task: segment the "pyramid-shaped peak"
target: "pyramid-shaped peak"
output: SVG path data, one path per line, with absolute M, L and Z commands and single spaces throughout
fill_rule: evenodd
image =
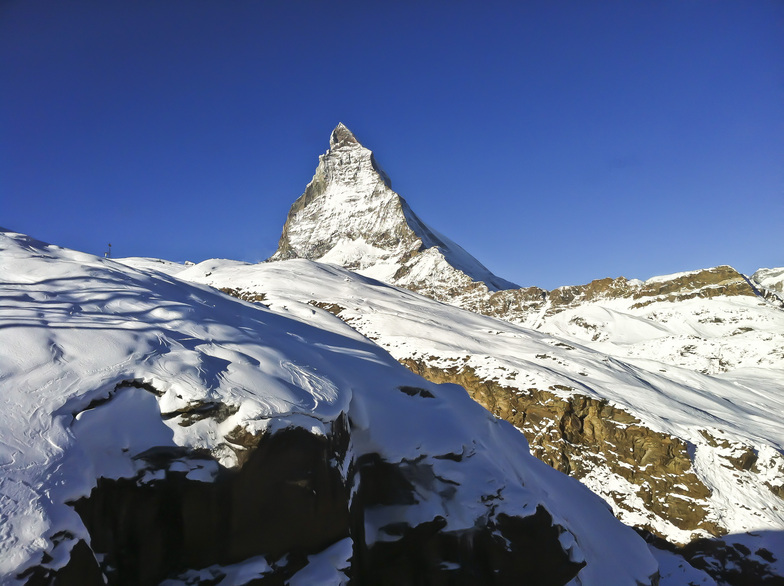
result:
M 340 121 L 331 134 L 330 139 L 330 149 L 334 149 L 349 145 L 360 144 L 352 132 Z
M 455 243 L 431 229 L 417 216 L 401 196 L 392 190 L 391 182 L 369 149 L 364 147 L 344 124 L 339 123 L 330 136 L 330 151 L 319 156 L 319 162 L 312 180 L 291 207 L 276 251 L 269 260 L 301 258 L 336 264 L 377 279 L 395 282 L 398 277 L 411 275 L 411 279 L 443 281 L 467 281 L 482 282 L 492 291 L 515 288 L 514 284 L 499 278 Z

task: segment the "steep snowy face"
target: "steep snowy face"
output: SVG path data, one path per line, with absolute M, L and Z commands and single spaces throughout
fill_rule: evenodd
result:
M 461 248 L 424 224 L 411 209 L 402 197 L 391 189 L 391 181 L 375 160 L 372 152 L 361 144 L 341 122 L 331 134 L 329 151 L 321 156 L 314 176 L 302 196 L 296 200 L 289 212 L 277 250 L 270 260 L 301 258 L 333 263 L 388 282 L 412 272 L 435 271 L 434 277 L 448 274 L 454 282 L 483 282 L 492 290 L 507 288 L 514 285 L 497 277 Z M 426 260 L 418 257 L 423 251 L 428 253 Z

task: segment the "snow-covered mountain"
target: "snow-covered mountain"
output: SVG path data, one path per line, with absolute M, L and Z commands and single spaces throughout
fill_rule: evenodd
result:
M 303 262 L 257 265 L 215 260 L 190 267 L 165 267 L 185 279 L 207 283 L 245 299 L 282 306 L 294 300 L 327 309 L 388 350 L 400 362 L 434 382 L 458 382 L 487 409 L 523 430 L 538 458 L 580 480 L 612 504 L 616 516 L 640 530 L 682 547 L 685 556 L 720 579 L 739 583 L 769 571 L 782 577 L 784 514 L 784 425 L 780 422 L 784 404 L 784 305 L 779 289 L 784 269 L 764 269 L 749 278 L 726 266 L 656 277 L 643 282 L 621 277 L 547 291 L 536 287 L 518 288 L 470 268 L 463 256 L 454 259 L 443 253 L 456 247 L 438 245 L 398 195 L 369 152 L 341 124 L 333 133 L 328 154 L 322 156 L 313 181 L 291 209 L 275 260 L 304 258 L 351 268 L 354 274 Z M 456 308 L 384 287 L 359 275 L 409 289 Z M 428 262 L 428 254 L 438 255 L 439 262 Z
M 762 268 L 755 272 L 751 277 L 752 281 L 760 288 L 774 294 L 781 299 L 784 299 L 784 266 L 777 268 Z
M 414 291 L 442 302 L 546 332 L 567 335 L 608 354 L 623 357 L 643 356 L 709 373 L 725 372 L 740 367 L 770 367 L 784 370 L 784 336 L 779 311 L 784 305 L 784 269 L 761 269 L 751 279 L 726 266 L 656 277 L 645 281 L 604 278 L 579 286 L 566 286 L 549 291 L 536 287 L 521 288 L 490 273 L 484 266 L 451 241 L 426 226 L 392 188 L 390 180 L 371 154 L 344 125 L 339 124 L 330 137 L 330 150 L 320 157 L 314 178 L 290 209 L 277 250 L 270 260 L 302 258 L 335 264 L 367 276 Z
M 0 232 L 0 510 L 0 583 L 5 584 L 215 584 L 519 584 L 655 584 L 660 576 L 707 581 L 705 575 L 679 564 L 675 555 L 651 550 L 639 536 L 616 520 L 604 503 L 586 488 L 531 456 L 524 435 L 480 407 L 457 385 L 431 383 L 404 368 L 384 350 L 327 312 L 288 295 L 271 309 L 240 301 L 206 286 L 39 242 L 20 234 Z M 325 270 L 331 282 L 345 283 L 353 274 L 304 261 L 262 265 L 269 278 L 282 268 L 285 282 L 304 269 L 309 279 Z M 395 296 L 401 292 L 376 285 Z
M 516 285 L 494 275 L 477 260 L 452 241 L 430 228 L 419 219 L 402 197 L 392 190 L 390 179 L 377 163 L 371 151 L 363 146 L 343 124 L 339 124 L 331 134 L 329 151 L 320 157 L 314 177 L 290 209 L 277 250 L 270 260 L 302 258 L 337 264 L 371 277 L 411 288 L 426 287 L 434 292 L 449 287 L 469 288 L 475 285 L 490 291 L 512 288 Z
M 127 584 L 271 583 L 306 584 L 521 583 L 587 585 L 623 584 L 783 584 L 784 572 L 784 312 L 781 291 L 783 269 L 762 269 L 749 278 L 726 266 L 635 281 L 619 278 L 556 289 L 520 288 L 494 275 L 456 244 L 426 226 L 396 192 L 370 152 L 342 125 L 336 127 L 313 179 L 289 213 L 274 261 L 256 265 L 221 259 L 182 264 L 156 259 L 103 260 L 6 232 L 0 239 L 0 397 L 0 583 Z M 650 541 L 622 526 L 587 488 L 608 503 L 616 517 Z

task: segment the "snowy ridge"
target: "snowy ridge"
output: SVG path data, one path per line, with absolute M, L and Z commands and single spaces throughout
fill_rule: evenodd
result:
M 653 277 L 647 280 L 604 279 L 581 286 L 562 287 L 549 292 L 535 287 L 521 289 L 493 274 L 456 244 L 425 225 L 402 198 L 391 189 L 391 181 L 376 162 L 371 151 L 361 145 L 345 126 L 340 123 L 330 137 L 330 150 L 320 157 L 315 175 L 302 196 L 292 205 L 277 251 L 270 260 L 301 258 L 334 264 L 393 285 L 409 289 L 442 302 L 546 332 L 573 338 L 597 350 L 623 359 L 644 357 L 714 375 L 740 368 L 771 368 L 784 370 L 784 312 L 781 305 L 757 296 L 748 279 L 727 266 Z M 774 291 L 781 287 L 783 270 L 767 269 L 758 272 L 759 287 Z
M 238 428 L 254 436 L 294 426 L 322 436 L 343 413 L 351 416 L 351 459 L 375 452 L 388 462 L 423 462 L 432 467 L 438 482 L 418 487 L 419 502 L 406 508 L 378 508 L 364 520 L 368 543 L 389 538 L 382 528 L 390 518 L 411 523 L 443 517 L 449 530 L 471 529 L 494 515 L 531 515 L 541 504 L 561 529 L 560 541 L 572 561 L 586 563 L 572 584 L 648 584 L 657 566 L 640 537 L 616 521 L 600 500 L 579 484 L 531 457 L 525 439 L 512 426 L 494 419 L 456 386 L 431 384 L 398 365 L 391 356 L 334 317 L 291 296 L 276 299 L 273 312 L 229 297 L 202 285 L 189 284 L 159 272 L 141 272 L 112 261 L 44 244 L 19 234 L 0 234 L 0 289 L 4 302 L 0 310 L 0 430 L 0 516 L 0 583 L 16 584 L 22 571 L 42 562 L 55 569 L 64 565 L 77 541 L 90 539 L 78 515 L 65 502 L 88 495 L 98 478 L 136 478 L 143 483 L 162 481 L 171 473 L 187 474 L 190 480 L 209 483 L 222 467 L 238 467 L 237 448 L 229 438 Z M 352 274 L 304 262 L 264 264 L 260 267 L 217 261 L 207 265 L 218 271 L 247 271 L 290 279 L 285 267 L 304 269 L 305 287 L 318 287 L 314 277 L 345 283 Z M 161 448 L 196 449 L 195 455 L 175 460 L 170 471 L 147 469 L 143 454 Z M 307 583 L 309 575 L 321 575 L 323 559 L 346 560 L 346 543 L 313 558 L 292 583 Z M 254 558 L 223 575 L 265 571 L 265 564 Z M 330 581 L 337 584 L 343 574 L 334 570 Z M 421 398 L 399 389 L 420 389 Z
M 539 331 L 570 337 L 601 352 L 626 359 L 645 358 L 690 369 L 707 374 L 719 374 L 745 368 L 771 369 L 776 372 L 784 369 L 784 310 L 757 298 L 748 296 L 722 295 L 708 299 L 696 298 L 678 301 L 656 300 L 641 307 L 634 295 L 588 302 L 542 317 L 536 325 Z

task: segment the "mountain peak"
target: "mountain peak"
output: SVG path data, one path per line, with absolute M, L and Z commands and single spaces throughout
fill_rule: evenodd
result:
M 345 146 L 360 144 L 352 132 L 340 121 L 332 132 L 330 138 L 330 149 L 336 149 Z
M 425 287 L 429 292 L 433 283 L 445 280 L 452 284 L 482 282 L 492 291 L 515 287 L 512 283 L 497 277 L 458 245 L 431 229 L 419 219 L 401 196 L 392 190 L 390 180 L 375 160 L 372 152 L 361 144 L 344 124 L 339 123 L 330 135 L 330 150 L 320 157 L 314 177 L 290 209 L 277 250 L 270 260 L 301 258 L 336 264 L 380 280 L 416 289 Z

